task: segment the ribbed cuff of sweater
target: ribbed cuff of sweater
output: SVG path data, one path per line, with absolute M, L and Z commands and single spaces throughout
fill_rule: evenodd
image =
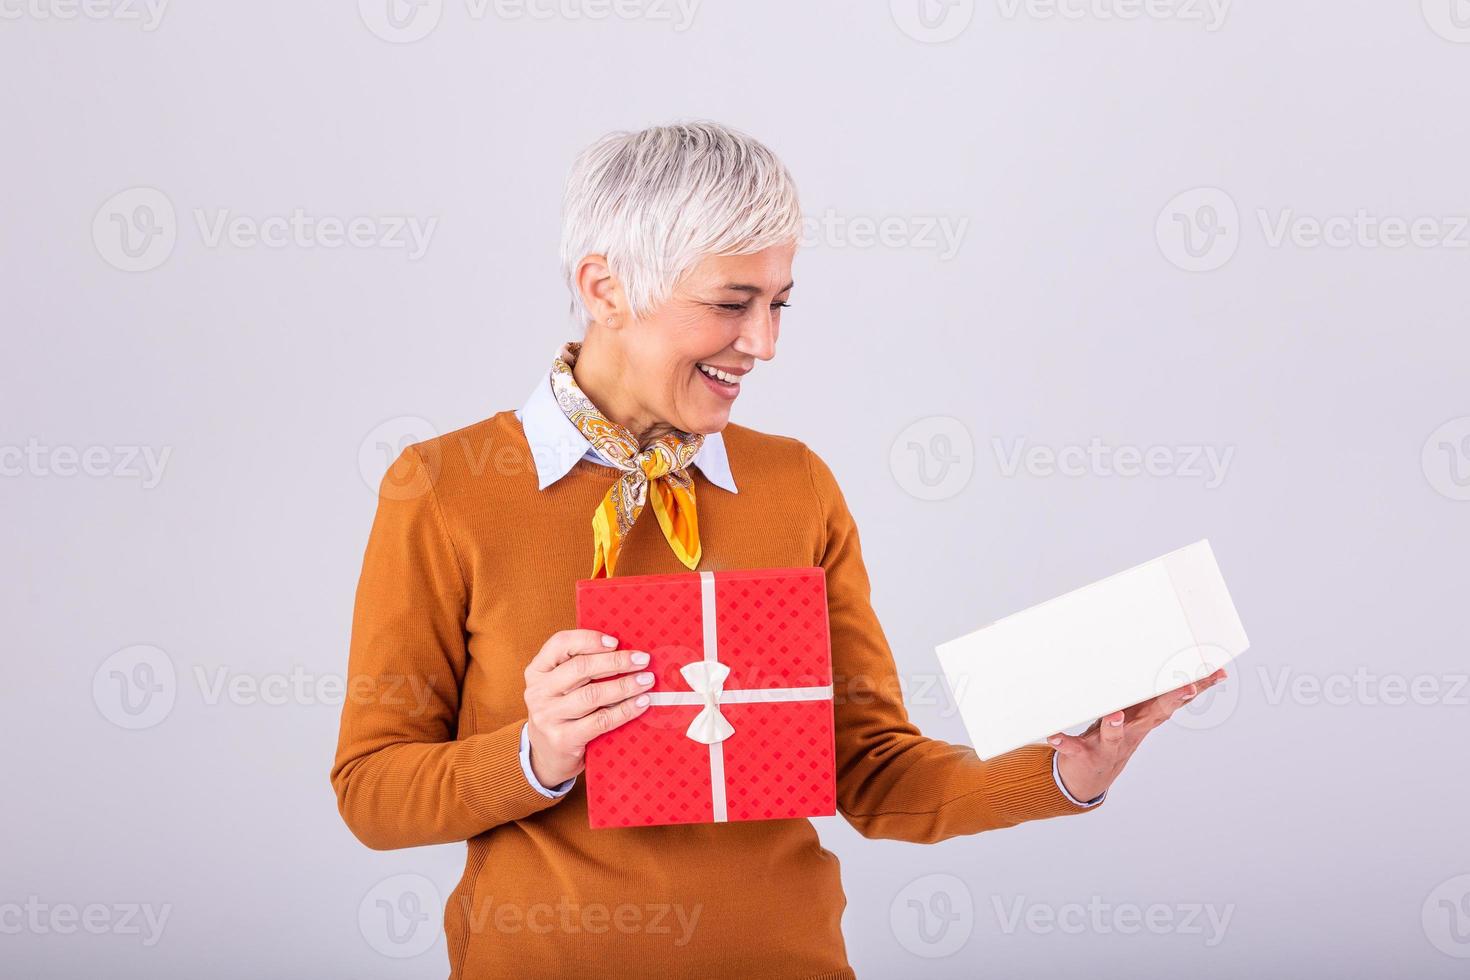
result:
M 1089 806 L 1070 800 L 1057 783 L 1053 768 L 1054 749 L 1047 745 L 1029 745 L 989 760 L 991 766 L 988 799 L 995 812 L 1008 822 L 1019 822 L 1093 811 L 1104 805 L 1105 798 Z
M 539 792 L 528 782 L 520 761 L 520 738 L 526 719 L 522 718 L 493 731 L 470 736 L 464 743 L 466 750 L 459 775 L 464 789 L 466 804 L 493 825 L 520 819 L 554 805 L 565 797 L 549 797 Z

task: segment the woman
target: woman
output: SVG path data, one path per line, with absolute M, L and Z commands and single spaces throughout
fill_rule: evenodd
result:
M 585 339 L 563 344 L 521 408 L 406 449 L 384 482 L 357 593 L 350 658 L 354 695 L 346 700 L 332 780 L 346 824 L 375 850 L 468 840 L 466 871 L 445 908 L 452 977 L 557 976 L 852 977 L 839 924 L 845 903 L 835 860 L 806 819 L 590 830 L 580 775 L 587 742 L 647 710 L 648 656 L 592 631 L 566 628 L 575 618 L 573 584 L 578 578 L 724 568 L 820 565 L 825 569 L 833 662 L 839 811 L 866 837 L 931 842 L 1095 808 L 1144 735 L 1223 673 L 1101 720 L 1082 736 L 1060 735 L 983 762 L 968 748 L 926 738 L 907 720 L 888 643 L 871 605 L 858 532 L 832 470 L 801 441 L 732 424 L 729 415 L 753 367 L 774 357 L 801 222 L 796 189 L 786 169 L 763 144 L 720 125 L 698 122 L 609 135 L 578 157 L 565 196 L 562 265 Z

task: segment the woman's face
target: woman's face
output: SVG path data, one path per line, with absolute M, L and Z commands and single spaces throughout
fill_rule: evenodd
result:
M 713 433 L 725 428 L 733 405 L 756 362 L 774 358 L 782 311 L 792 289 L 792 263 L 796 246 L 794 242 L 747 255 L 706 256 L 679 283 L 666 303 L 619 332 L 622 352 L 630 370 L 624 382 L 635 387 L 641 408 L 653 418 L 688 432 Z M 723 370 L 733 383 L 711 377 L 700 365 Z

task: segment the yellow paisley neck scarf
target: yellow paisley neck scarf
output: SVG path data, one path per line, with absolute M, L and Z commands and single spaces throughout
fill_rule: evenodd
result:
M 591 578 L 611 577 L 624 540 L 649 499 L 664 535 L 681 563 L 693 570 L 701 557 L 693 480 L 687 469 L 703 443 L 704 435 L 674 430 L 641 450 L 634 435 L 625 427 L 607 418 L 584 394 L 574 379 L 572 369 L 583 344 L 567 341 L 553 362 L 550 378 L 554 395 L 563 412 L 601 455 L 624 471 L 598 505 L 592 519 L 595 549 Z

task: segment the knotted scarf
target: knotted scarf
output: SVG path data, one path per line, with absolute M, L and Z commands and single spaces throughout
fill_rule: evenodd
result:
M 651 494 L 651 505 L 666 539 L 681 562 L 692 570 L 699 563 L 701 551 L 695 505 L 695 487 L 688 468 L 703 443 L 704 435 L 676 430 L 659 437 L 641 449 L 631 430 L 607 418 L 586 396 L 575 381 L 572 370 L 583 344 L 571 340 L 563 345 L 553 364 L 550 377 L 555 398 L 561 409 L 599 453 L 623 472 L 602 499 L 592 517 L 595 548 L 591 578 L 611 577 L 623 543 Z

